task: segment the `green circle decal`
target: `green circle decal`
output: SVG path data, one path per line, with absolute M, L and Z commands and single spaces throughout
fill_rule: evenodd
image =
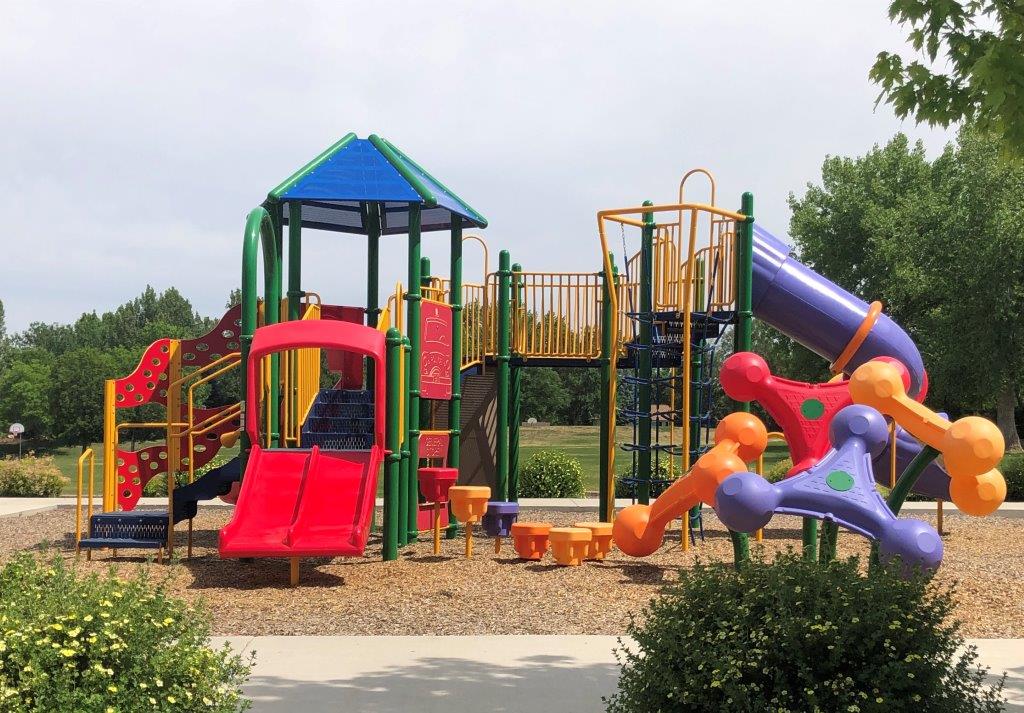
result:
M 824 404 L 819 400 L 814 398 L 810 398 L 802 401 L 800 408 L 801 413 L 805 418 L 813 420 L 819 419 L 824 413 L 825 409 Z
M 826 484 L 832 489 L 836 491 L 843 492 L 850 490 L 854 485 L 854 477 L 845 471 L 840 470 L 836 470 L 829 473 L 826 479 Z

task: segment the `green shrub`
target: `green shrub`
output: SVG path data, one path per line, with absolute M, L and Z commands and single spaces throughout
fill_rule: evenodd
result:
M 542 451 L 532 455 L 520 468 L 519 483 L 519 496 L 539 498 L 564 498 L 581 497 L 585 494 L 582 465 L 579 460 L 558 451 Z
M 950 618 L 954 606 L 952 593 L 924 575 L 902 579 L 896 567 L 861 573 L 856 558 L 824 564 L 805 562 L 791 550 L 770 563 L 756 557 L 739 571 L 727 564 L 698 564 L 691 570 L 681 570 L 679 582 L 650 603 L 641 616 L 632 617 L 626 631 L 635 641 L 616 652 L 623 665 L 618 694 L 606 701 L 609 713 L 664 711 L 1001 711 L 1002 685 L 986 687 L 974 646 L 957 651 L 965 642 L 958 623 Z
M 22 553 L 0 570 L 0 711 L 130 712 L 147 710 L 228 712 L 248 709 L 250 703 L 242 698 L 240 688 L 249 675 L 252 664 L 231 653 L 227 647 L 217 650 L 209 648 L 210 615 L 166 594 L 162 585 L 153 585 L 143 574 L 130 579 L 118 579 L 113 573 L 80 577 L 59 558 L 46 559 Z
M 1007 485 L 1006 501 L 1024 501 L 1024 453 L 1015 452 L 1006 455 L 999 467 L 1005 478 Z
M 0 459 L 0 497 L 58 497 L 68 481 L 61 473 L 51 456 L 38 456 L 30 453 L 21 458 L 11 457 Z
M 167 483 L 165 474 L 157 474 L 143 488 L 143 497 L 167 497 Z M 211 470 L 225 464 L 238 455 L 236 450 L 218 452 L 208 464 L 196 469 L 195 478 L 198 479 Z M 187 471 L 178 475 L 175 481 L 177 487 L 188 483 L 188 475 Z
M 784 479 L 786 474 L 793 466 L 793 462 L 791 458 L 787 457 L 765 468 L 763 475 L 766 480 L 771 483 L 775 483 Z
M 674 481 L 679 475 L 678 463 L 664 458 L 658 460 L 657 464 L 652 462 L 652 474 L 655 481 Z M 624 480 L 633 476 L 631 468 L 617 474 L 615 484 L 615 498 L 634 498 L 636 485 Z M 667 489 L 673 483 L 669 482 L 652 482 L 650 486 L 650 497 L 657 497 Z

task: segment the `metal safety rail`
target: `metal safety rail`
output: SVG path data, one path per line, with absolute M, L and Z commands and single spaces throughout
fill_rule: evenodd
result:
M 524 358 L 573 359 L 593 360 L 599 357 L 601 352 L 602 280 L 600 273 L 544 272 L 512 271 L 512 352 Z M 489 279 L 489 288 L 496 286 L 496 275 Z
M 282 382 L 281 431 L 285 445 L 292 444 L 297 447 L 301 446 L 301 431 L 320 389 L 321 363 L 321 349 L 317 347 L 307 347 L 281 352 L 280 370 Z M 317 303 L 307 303 L 300 319 L 304 321 L 321 319 L 321 304 Z

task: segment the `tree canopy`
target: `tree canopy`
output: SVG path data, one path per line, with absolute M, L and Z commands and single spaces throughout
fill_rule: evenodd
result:
M 889 7 L 889 18 L 908 28 L 908 40 L 919 58 L 910 59 L 884 50 L 878 56 L 868 76 L 882 88 L 878 99 L 891 104 L 897 116 L 935 125 L 948 126 L 966 120 L 1000 138 L 1005 149 L 1024 157 L 1024 4 L 1002 0 L 893 0 Z
M 929 161 L 921 144 L 912 145 L 903 134 L 859 157 L 828 157 L 823 164 L 821 183 L 809 185 L 803 197 L 789 196 L 793 213 L 790 230 L 803 261 L 865 300 L 881 299 L 894 319 L 907 329 L 921 349 L 931 379 L 930 401 L 955 414 L 993 409 L 1009 446 L 1019 446 L 1014 417 L 1024 369 L 1019 323 L 1024 316 L 1024 218 L 1018 208 L 1024 200 L 1024 166 L 1003 156 L 998 137 L 970 126 L 933 161 Z

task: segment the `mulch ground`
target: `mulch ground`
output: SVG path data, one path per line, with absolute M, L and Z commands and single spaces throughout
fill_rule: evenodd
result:
M 602 563 L 589 562 L 580 567 L 559 567 L 549 557 L 540 562 L 518 561 L 509 541 L 496 556 L 491 542 L 478 533 L 474 558 L 463 559 L 463 539 L 443 541 L 441 556 L 434 557 L 429 540 L 404 549 L 398 562 L 381 562 L 379 537 L 372 537 L 364 558 L 303 560 L 300 588 L 288 588 L 288 560 L 224 561 L 217 556 L 217 531 L 229 519 L 229 508 L 206 508 L 195 521 L 193 557 L 159 565 L 130 552 L 96 553 L 91 563 L 82 555 L 77 565 L 84 571 L 104 571 L 111 566 L 127 574 L 146 566 L 156 578 L 167 576 L 169 589 L 191 600 L 203 599 L 213 614 L 216 635 L 614 634 L 623 633 L 630 612 L 639 612 L 663 585 L 676 579 L 679 568 L 692 566 L 695 558 L 732 560 L 731 542 L 711 511 L 705 510 L 706 540 L 682 553 L 678 529 L 668 532 L 663 547 L 651 557 L 636 560 L 615 552 Z M 938 576 L 942 582 L 958 582 L 958 614 L 969 637 L 1024 637 L 1024 519 L 993 517 L 978 519 L 949 514 L 945 520 L 945 559 Z M 74 559 L 74 513 L 70 507 L 34 515 L 0 519 L 0 562 L 19 550 L 52 548 L 68 559 Z M 770 553 L 800 544 L 799 519 L 779 515 L 772 522 L 762 546 Z M 566 525 L 593 518 L 593 513 L 523 509 L 520 518 Z M 864 538 L 844 532 L 839 541 L 839 554 L 868 554 Z M 184 529 L 180 527 L 176 554 L 184 555 Z

